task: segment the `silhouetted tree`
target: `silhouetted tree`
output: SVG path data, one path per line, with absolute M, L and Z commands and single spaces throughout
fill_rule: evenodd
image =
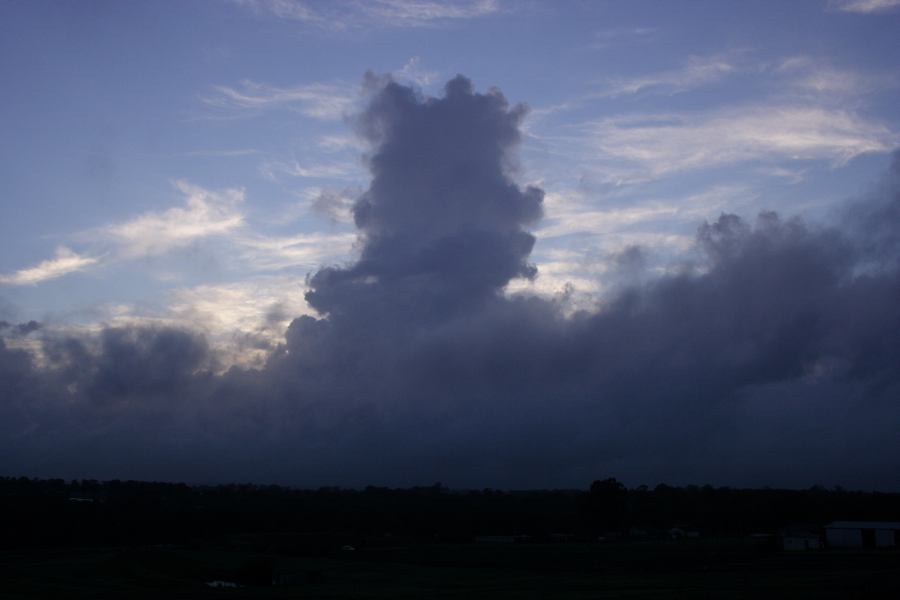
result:
M 628 492 L 625 486 L 614 478 L 608 478 L 594 481 L 590 487 L 588 504 L 593 523 L 597 527 L 604 529 L 625 529 L 626 522 Z

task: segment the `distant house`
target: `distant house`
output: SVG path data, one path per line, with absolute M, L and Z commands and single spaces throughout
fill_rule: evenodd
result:
M 95 499 L 92 497 L 86 497 L 80 494 L 71 494 L 68 499 L 70 502 L 79 503 L 95 503 Z
M 827 545 L 832 548 L 884 548 L 900 546 L 900 522 L 835 521 L 825 526 Z
M 699 531 L 692 529 L 684 529 L 680 527 L 673 527 L 668 530 L 668 535 L 672 540 L 691 539 L 696 539 L 701 537 Z
M 494 544 L 527 543 L 532 541 L 531 536 L 521 534 L 516 535 L 487 535 L 475 536 L 475 543 Z
M 794 530 L 788 530 L 783 533 L 781 537 L 782 541 L 782 548 L 786 551 L 801 551 L 818 550 L 823 548 L 822 538 L 819 533 L 807 530 L 796 529 Z
M 69 502 L 76 503 L 87 503 L 104 502 L 106 498 L 105 494 L 92 491 L 81 491 L 71 493 L 68 498 Z
M 762 532 L 750 534 L 747 539 L 754 547 L 764 549 L 774 549 L 777 547 L 778 537 L 775 533 Z

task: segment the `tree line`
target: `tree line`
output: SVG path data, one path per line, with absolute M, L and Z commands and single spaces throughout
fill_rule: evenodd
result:
M 597 480 L 584 490 L 450 490 L 440 484 L 402 489 L 372 486 L 361 489 L 334 488 L 302 489 L 271 485 L 239 484 L 209 486 L 159 482 L 40 479 L 0 477 L 0 524 L 5 532 L 0 541 L 5 547 L 71 545 L 175 544 L 231 540 L 254 534 L 293 535 L 293 546 L 326 547 L 334 539 L 373 543 L 406 540 L 465 542 L 487 535 L 513 535 L 533 541 L 570 540 L 595 541 L 602 538 L 665 537 L 672 528 L 695 530 L 704 536 L 741 536 L 799 525 L 817 527 L 833 520 L 900 520 L 900 494 L 817 488 L 801 490 L 656 485 L 628 488 L 613 478 Z

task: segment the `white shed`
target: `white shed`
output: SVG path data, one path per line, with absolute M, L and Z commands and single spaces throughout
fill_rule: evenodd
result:
M 827 545 L 833 548 L 883 548 L 900 546 L 900 522 L 835 521 L 825 526 Z
M 785 551 L 801 551 L 818 550 L 822 548 L 821 538 L 819 534 L 811 531 L 799 530 L 786 531 L 782 536 L 782 546 Z

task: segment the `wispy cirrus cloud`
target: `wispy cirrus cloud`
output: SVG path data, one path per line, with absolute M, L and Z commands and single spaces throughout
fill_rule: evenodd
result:
M 473 19 L 497 13 L 501 10 L 499 0 L 374 0 L 367 2 L 353 2 L 358 6 L 368 15 L 385 24 L 398 24 L 410 27 L 418 27 L 432 25 L 441 21 Z
M 185 246 L 199 239 L 229 233 L 238 228 L 245 222 L 239 207 L 244 200 L 245 193 L 243 189 L 227 189 L 214 192 L 181 180 L 176 182 L 176 187 L 185 197 L 185 206 L 171 208 L 162 212 L 149 212 L 127 221 L 103 227 L 97 232 L 115 245 L 117 256 L 124 258 L 134 258 L 157 255 Z
M 184 205 L 145 213 L 131 219 L 75 234 L 74 238 L 91 251 L 79 253 L 64 247 L 58 249 L 55 257 L 8 275 L 0 275 L 0 284 L 15 285 L 34 284 L 99 265 L 159 256 L 214 238 L 224 240 L 233 253 L 232 258 L 242 262 L 249 273 L 269 272 L 287 269 L 310 270 L 322 264 L 335 263 L 348 257 L 356 239 L 353 233 L 311 233 L 288 236 L 271 236 L 256 232 L 247 226 L 241 207 L 246 196 L 242 188 L 230 188 L 214 191 L 179 180 L 175 185 L 184 196 Z M 350 200 L 342 195 L 324 198 L 322 193 L 317 188 L 304 204 L 304 211 L 330 212 L 332 219 L 345 218 Z M 335 206 L 326 206 L 330 202 Z
M 882 124 L 865 119 L 851 112 L 815 107 L 789 105 L 735 108 L 699 114 L 655 114 L 619 116 L 593 121 L 580 126 L 589 133 L 584 140 L 587 146 L 599 154 L 601 160 L 609 162 L 607 172 L 608 178 L 620 182 L 651 179 L 672 173 L 757 160 L 787 160 L 810 159 L 827 160 L 838 166 L 864 153 L 889 151 L 898 144 L 898 134 Z
M 693 223 L 715 216 L 720 212 L 736 210 L 742 204 L 754 197 L 751 190 L 741 185 L 718 185 L 694 194 L 667 198 L 657 197 L 634 199 L 617 203 L 605 202 L 599 203 L 595 199 L 576 192 L 562 193 L 548 193 L 545 199 L 545 218 L 536 231 L 538 238 L 544 240 L 575 234 L 604 235 L 621 233 L 625 235 L 660 228 L 649 225 L 663 221 L 672 222 L 677 220 Z
M 260 151 L 252 148 L 246 148 L 242 149 L 203 150 L 190 151 L 182 154 L 185 156 L 192 157 L 215 158 L 231 158 L 251 156 L 260 154 Z
M 723 55 L 689 57 L 683 65 L 675 69 L 658 72 L 638 77 L 614 79 L 607 82 L 606 88 L 597 95 L 613 97 L 651 91 L 664 94 L 673 94 L 682 92 L 715 82 L 735 72 L 739 67 L 731 57 Z
M 883 12 L 900 7 L 900 0 L 830 0 L 829 7 L 835 10 L 846 12 L 860 13 L 865 14 Z
M 356 233 L 327 233 L 318 232 L 287 236 L 250 235 L 236 238 L 235 242 L 241 247 L 241 256 L 253 271 L 276 271 L 284 269 L 313 269 L 324 264 L 332 264 L 348 258 L 357 239 Z
M 482 17 L 501 12 L 501 7 L 498 0 L 347 0 L 336 0 L 332 2 L 312 2 L 308 0 L 232 0 L 236 4 L 250 10 L 257 14 L 268 15 L 280 19 L 304 23 L 331 30 L 340 30 L 368 26 L 403 28 L 432 27 L 445 23 Z
M 255 114 L 274 109 L 285 109 L 294 110 L 310 118 L 326 121 L 340 120 L 351 111 L 357 96 L 356 88 L 338 83 L 312 83 L 283 87 L 275 86 L 244 79 L 235 86 L 216 85 L 212 88 L 212 92 L 201 96 L 200 99 L 206 106 L 229 115 L 240 114 Z
M 8 275 L 0 275 L 0 284 L 17 285 L 34 284 L 84 270 L 90 267 L 113 262 L 161 255 L 173 250 L 185 247 L 201 239 L 231 234 L 245 223 L 239 207 L 244 199 L 244 189 L 229 189 L 213 191 L 180 180 L 174 184 L 185 197 L 185 205 L 170 208 L 160 212 L 147 212 L 132 219 L 99 227 L 72 235 L 73 239 L 91 251 L 76 252 L 66 247 L 58 248 L 54 257 Z
M 66 247 L 61 246 L 56 251 L 54 258 L 43 261 L 32 267 L 25 268 L 8 275 L 0 275 L 0 284 L 13 285 L 33 285 L 48 280 L 57 278 L 67 274 L 83 270 L 100 262 L 100 257 L 79 254 Z
M 900 81 L 896 73 L 836 65 L 826 59 L 808 55 L 797 55 L 773 60 L 756 58 L 751 50 L 733 50 L 711 55 L 688 57 L 681 65 L 674 68 L 630 77 L 609 78 L 600 83 L 600 88 L 548 106 L 536 107 L 530 111 L 527 131 L 532 135 L 535 123 L 553 115 L 584 108 L 599 100 L 624 99 L 635 96 L 668 96 L 698 90 L 715 84 L 730 85 L 726 80 L 740 73 L 744 82 L 753 80 L 759 85 L 772 91 L 781 103 L 808 103 L 812 101 L 818 105 L 844 108 L 859 107 L 864 97 L 898 86 Z
M 645 43 L 651 41 L 657 32 L 657 28 L 651 27 L 621 27 L 607 29 L 595 32 L 590 47 L 596 50 L 604 49 L 614 45 L 641 43 Z
M 343 179 L 352 175 L 355 165 L 344 162 L 324 162 L 304 164 L 294 158 L 290 160 L 265 160 L 259 167 L 260 174 L 268 180 L 275 181 L 284 176 L 300 178 L 325 179 Z
M 231 0 L 235 4 L 247 8 L 259 14 L 268 14 L 281 19 L 293 20 L 314 23 L 320 23 L 324 21 L 324 17 L 320 13 L 310 2 L 298 0 Z
M 347 151 L 359 153 L 366 150 L 366 144 L 358 136 L 343 134 L 330 134 L 319 137 L 316 142 L 316 146 L 323 151 L 329 153 L 333 153 Z
M 799 55 L 787 58 L 776 65 L 773 71 L 776 76 L 781 76 L 789 87 L 798 92 L 813 94 L 826 101 L 839 102 L 897 86 L 898 80 L 895 74 L 873 72 L 856 69 L 842 68 L 810 56 Z
M 552 105 L 532 108 L 529 112 L 529 120 L 525 129 L 529 134 L 533 134 L 533 127 L 535 123 L 553 115 L 583 108 L 599 100 L 616 99 L 640 94 L 671 95 L 687 92 L 722 80 L 736 72 L 747 68 L 748 64 L 739 60 L 740 51 L 706 56 L 690 56 L 679 66 L 675 68 L 632 77 L 614 77 L 603 80 L 598 90 L 588 92 Z M 653 32 L 653 29 L 638 29 L 642 31 Z

